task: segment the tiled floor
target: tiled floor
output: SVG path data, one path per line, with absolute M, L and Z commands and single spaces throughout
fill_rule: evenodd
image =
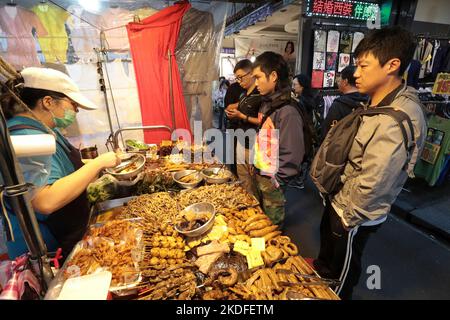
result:
M 380 267 L 381 273 L 381 290 L 369 290 L 366 284 L 369 274 L 364 272 L 354 292 L 353 299 L 450 299 L 450 273 L 448 272 L 450 264 L 450 248 L 414 227 L 396 216 L 390 216 L 388 220 L 368 242 L 363 258 L 363 271 L 367 270 L 368 266 L 375 265 Z M 299 246 L 300 253 L 305 257 L 316 257 L 319 249 L 319 228 L 322 211 L 322 207 L 320 198 L 308 180 L 305 189 L 289 189 L 287 194 L 288 200 L 288 208 L 286 220 L 286 232 Z

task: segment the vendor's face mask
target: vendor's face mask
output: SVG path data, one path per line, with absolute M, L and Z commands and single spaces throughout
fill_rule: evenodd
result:
M 56 117 L 52 111 L 50 110 L 51 115 L 52 113 L 54 123 L 56 127 L 64 129 L 73 124 L 76 118 L 76 112 L 72 109 L 64 109 L 64 116 L 62 117 Z M 70 100 L 69 103 L 75 108 Z M 60 100 L 64 100 L 67 98 L 64 98 Z
M 61 128 L 66 128 L 71 125 L 75 121 L 76 117 L 76 115 L 75 111 L 69 109 L 65 109 L 64 112 L 64 117 L 61 118 L 57 117 L 50 111 L 53 117 L 53 121 L 54 121 L 56 127 Z

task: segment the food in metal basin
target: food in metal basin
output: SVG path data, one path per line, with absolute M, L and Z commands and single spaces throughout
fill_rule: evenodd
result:
M 190 231 L 199 228 L 210 220 L 212 216 L 212 212 L 201 212 L 185 211 L 182 216 L 181 216 L 177 222 L 177 226 L 179 230 L 184 231 Z

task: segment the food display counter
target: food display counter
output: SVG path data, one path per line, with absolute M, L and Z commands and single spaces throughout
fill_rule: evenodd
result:
M 332 289 L 337 284 L 334 280 L 321 279 L 299 254 L 297 246 L 272 223 L 262 210 L 257 199 L 246 192 L 234 178 L 224 183 L 211 183 L 215 179 L 205 181 L 204 169 L 214 166 L 220 171 L 222 167 L 216 164 L 198 164 L 174 163 L 151 160 L 146 165 L 143 181 L 134 195 L 126 198 L 109 200 L 95 204 L 92 211 L 91 223 L 86 234 L 66 260 L 47 293 L 46 299 L 57 299 L 67 280 L 109 270 L 111 274 L 110 292 L 112 298 L 140 299 L 217 300 L 307 300 L 316 299 L 335 300 L 339 299 Z M 173 174 L 188 169 L 197 170 L 202 181 L 195 188 L 185 189 L 173 180 Z

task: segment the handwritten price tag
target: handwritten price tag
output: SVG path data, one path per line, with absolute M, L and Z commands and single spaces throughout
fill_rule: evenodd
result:
M 434 86 L 432 92 L 434 94 L 450 95 L 450 73 L 439 73 L 434 84 Z

